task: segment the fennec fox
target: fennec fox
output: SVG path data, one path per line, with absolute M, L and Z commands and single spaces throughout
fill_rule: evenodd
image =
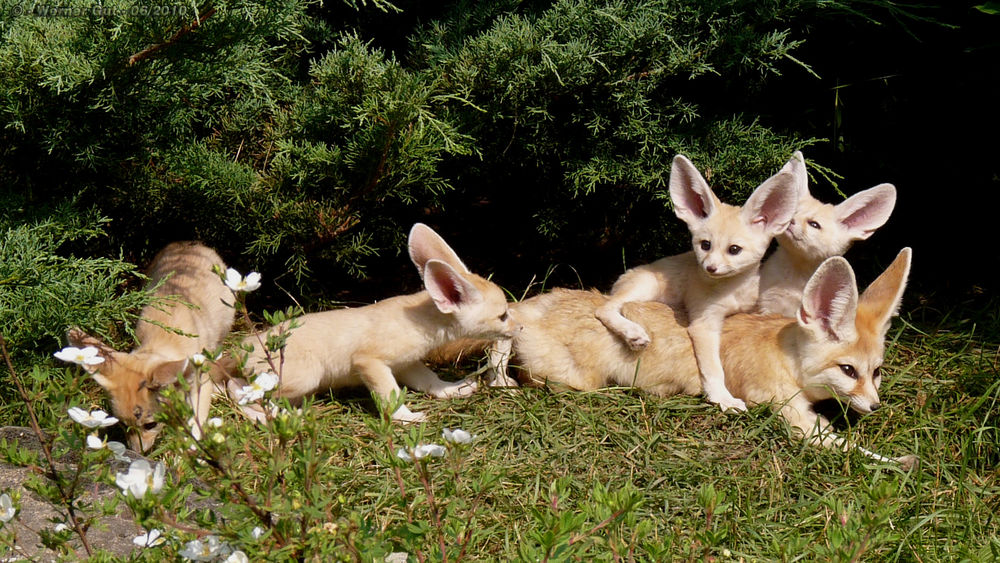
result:
M 400 389 L 397 381 L 438 398 L 466 395 L 473 391 L 474 385 L 463 382 L 450 383 L 443 381 L 420 361 L 429 351 L 450 341 L 466 337 L 491 339 L 510 338 L 515 328 L 503 291 L 494 284 L 470 272 L 446 242 L 425 224 L 413 225 L 409 235 L 409 253 L 424 282 L 425 290 L 414 294 L 392 297 L 368 306 L 308 314 L 299 318 L 300 326 L 291 331 L 282 355 L 277 395 L 293 400 L 329 389 L 364 385 L 384 401 Z M 244 340 L 244 346 L 254 349 L 246 364 L 248 370 L 258 373 L 275 369 L 267 359 L 259 343 L 267 338 L 252 335 Z M 391 416 L 400 422 L 418 422 L 425 419 L 425 414 L 412 412 L 403 404 Z
M 791 317 L 795 315 L 801 301 L 802 291 L 808 279 L 819 265 L 827 258 L 844 254 L 855 241 L 866 239 L 887 221 L 895 206 L 896 190 L 892 184 L 881 184 L 858 193 L 837 205 L 825 204 L 812 197 L 808 189 L 808 180 L 802 153 L 797 151 L 785 168 L 796 176 L 800 192 L 798 208 L 789 227 L 777 237 L 779 247 L 761 266 L 759 310 L 764 313 L 771 313 Z
M 841 256 L 825 260 L 808 282 L 795 320 L 774 315 L 738 314 L 727 318 L 722 335 L 722 358 L 728 388 L 749 404 L 770 402 L 796 431 L 815 444 L 846 449 L 850 446 L 842 439 L 829 431 L 829 421 L 811 409 L 814 402 L 834 397 L 848 404 L 855 412 L 868 413 L 881 407 L 878 392 L 885 336 L 899 305 L 910 267 L 911 251 L 906 247 L 859 298 L 852 267 Z M 624 315 L 645 326 L 652 340 L 642 351 L 633 350 L 609 332 L 593 317 L 593 311 L 609 300 L 596 292 L 555 290 L 511 306 L 523 327 L 512 340 L 517 365 L 535 382 L 557 382 L 578 390 L 592 390 L 611 385 L 634 386 L 656 395 L 697 394 L 702 389 L 691 341 L 685 332 L 682 314 L 658 302 L 635 302 L 624 305 Z M 906 456 L 894 460 L 910 467 L 917 458 Z M 859 447 L 863 453 L 883 462 L 889 459 Z M 496 366 L 500 371 L 490 375 L 505 381 L 504 366 Z
M 689 320 L 688 331 L 693 344 L 702 379 L 702 389 L 707 400 L 725 409 L 746 410 L 744 402 L 734 397 L 726 387 L 723 369 L 719 359 L 719 340 L 723 319 L 728 315 L 753 309 L 759 297 L 759 262 L 774 236 L 786 228 L 794 213 L 799 196 L 795 176 L 784 169 L 761 184 L 741 207 L 724 204 L 715 195 L 699 172 L 687 158 L 679 154 L 673 159 L 669 188 L 676 215 L 688 225 L 692 236 L 694 251 L 669 257 L 626 271 L 614 284 L 607 302 L 596 309 L 596 316 L 610 331 L 619 336 L 634 350 L 642 349 L 651 340 L 642 325 L 622 317 L 622 306 L 629 302 L 656 301 L 685 310 Z
M 68 338 L 72 346 L 96 346 L 106 361 L 100 365 L 87 367 L 94 378 L 110 395 L 114 414 L 128 426 L 127 437 L 130 448 L 140 452 L 149 451 L 160 430 L 160 424 L 152 420 L 158 409 L 158 392 L 163 386 L 175 383 L 182 370 L 191 384 L 188 400 L 197 415 L 191 423 L 193 436 L 200 437 L 202 425 L 207 418 L 215 383 L 207 376 L 201 376 L 200 381 L 194 382 L 188 369 L 190 356 L 219 346 L 232 327 L 235 315 L 232 292 L 227 288 L 214 268 L 225 269 L 224 263 L 215 251 L 197 242 L 173 242 L 157 253 L 147 272 L 151 286 L 163 281 L 153 294 L 158 297 L 170 297 L 177 300 L 148 305 L 142 309 L 135 331 L 138 345 L 131 353 L 115 351 L 98 339 L 75 328 L 69 331 Z M 160 326 L 170 327 L 173 331 L 166 330 Z

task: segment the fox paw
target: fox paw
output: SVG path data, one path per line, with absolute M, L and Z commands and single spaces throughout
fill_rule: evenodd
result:
M 468 396 L 474 393 L 478 387 L 478 382 L 473 378 L 469 380 L 464 380 L 430 391 L 431 395 L 436 398 L 443 399 Z
M 743 412 L 747 410 L 747 407 L 744 401 L 727 393 L 726 396 L 707 396 L 707 400 L 718 405 L 721 410 L 725 412 L 730 410 L 738 412 Z
M 631 322 L 629 324 L 620 327 L 619 335 L 627 344 L 633 350 L 643 350 L 650 342 L 650 338 L 645 330 L 638 324 Z
M 412 423 L 421 423 L 427 420 L 427 414 L 420 412 L 412 412 L 405 406 L 400 406 L 392 415 L 392 421 L 405 424 Z

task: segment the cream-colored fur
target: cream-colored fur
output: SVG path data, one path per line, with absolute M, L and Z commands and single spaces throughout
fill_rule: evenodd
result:
M 867 239 L 887 221 L 893 210 L 896 198 L 896 189 L 890 184 L 882 184 L 858 193 L 837 205 L 822 203 L 811 196 L 808 189 L 808 179 L 802 153 L 797 151 L 784 169 L 795 175 L 800 191 L 798 208 L 789 227 L 777 237 L 778 249 L 766 260 L 761 268 L 759 310 L 764 313 L 778 314 L 789 317 L 794 316 L 801 300 L 802 290 L 815 269 L 827 258 L 844 254 L 855 241 Z
M 754 309 L 759 293 L 759 264 L 773 237 L 784 230 L 793 216 L 799 195 L 795 176 L 783 169 L 760 185 L 741 208 L 722 203 L 715 195 L 699 172 L 687 158 L 679 155 L 673 161 L 670 179 L 670 193 L 676 215 L 687 223 L 692 235 L 694 251 L 658 260 L 626 271 L 614 284 L 608 301 L 596 310 L 596 316 L 611 332 L 619 336 L 634 350 L 642 349 L 651 341 L 646 328 L 622 316 L 622 305 L 631 302 L 657 301 L 686 311 L 689 320 L 688 329 L 700 370 L 705 399 L 725 409 L 745 410 L 745 403 L 727 391 L 723 367 L 719 359 L 719 340 L 723 320 L 728 315 Z
M 883 361 L 885 336 L 900 302 L 910 266 L 911 252 L 907 247 L 859 298 L 852 269 L 843 257 L 828 258 L 809 280 L 796 319 L 743 313 L 727 318 L 722 335 L 722 357 L 728 389 L 749 404 L 772 403 L 786 421 L 811 442 L 828 447 L 849 448 L 847 443 L 829 430 L 829 421 L 812 409 L 813 402 L 836 397 L 861 414 L 879 409 L 880 367 Z M 592 313 L 609 299 L 595 292 L 555 290 L 511 306 L 523 327 L 512 340 L 516 363 L 534 382 L 563 384 L 577 390 L 592 390 L 612 385 L 633 386 L 657 395 L 696 394 L 702 390 L 697 362 L 682 316 L 665 304 L 654 302 L 628 303 L 623 307 L 624 315 L 646 327 L 651 340 L 643 350 L 634 350 L 608 332 Z M 491 376 L 504 383 L 512 384 L 503 371 L 506 365 L 497 365 Z M 908 456 L 894 460 L 909 466 L 916 458 Z M 860 448 L 867 455 L 883 461 L 889 459 Z
M 465 382 L 444 382 L 420 361 L 428 352 L 448 342 L 462 338 L 510 338 L 515 329 L 503 291 L 494 284 L 470 272 L 450 247 L 430 227 L 417 223 L 409 234 L 409 253 L 423 279 L 426 290 L 414 294 L 394 297 L 360 308 L 334 310 L 304 315 L 298 320 L 302 325 L 292 330 L 282 354 L 268 360 L 260 343 L 267 337 L 252 335 L 243 341 L 254 350 L 246 364 L 247 369 L 256 373 L 269 371 L 279 374 L 280 380 L 277 395 L 295 400 L 324 390 L 364 385 L 385 402 L 401 389 L 397 382 L 439 398 L 468 395 L 475 387 Z M 423 421 L 426 415 L 412 412 L 403 404 L 393 414 L 393 419 L 404 422 Z
M 69 331 L 68 339 L 73 346 L 97 346 L 105 360 L 103 364 L 87 367 L 95 379 L 111 396 L 113 413 L 128 426 L 127 435 L 129 445 L 133 450 L 144 452 L 151 448 L 161 427 L 153 420 L 157 407 L 158 389 L 176 382 L 179 373 L 184 372 L 190 383 L 193 370 L 189 363 L 191 356 L 218 347 L 232 327 L 234 319 L 233 296 L 214 269 L 225 270 L 225 264 L 215 251 L 197 242 L 173 242 L 159 252 L 152 262 L 147 273 L 150 286 L 163 282 L 154 292 L 154 296 L 170 299 L 143 307 L 135 330 L 138 346 L 129 353 L 115 351 L 96 338 L 74 328 Z M 202 374 L 199 382 L 191 382 L 188 400 L 197 415 L 191 423 L 193 436 L 200 437 L 202 424 L 207 418 L 212 394 L 218 381 Z M 222 372 L 214 369 L 213 376 L 222 378 Z M 169 327 L 179 332 L 168 331 L 160 326 Z

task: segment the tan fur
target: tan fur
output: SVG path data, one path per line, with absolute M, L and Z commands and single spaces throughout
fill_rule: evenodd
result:
M 136 328 L 137 347 L 129 353 L 115 351 L 96 338 L 75 329 L 69 331 L 69 342 L 75 346 L 96 345 L 105 359 L 104 363 L 89 369 L 97 382 L 111 395 L 113 413 L 128 426 L 128 443 L 133 450 L 144 452 L 151 448 L 161 428 L 152 420 L 157 410 L 158 389 L 173 383 L 183 370 L 190 381 L 191 371 L 188 362 L 192 355 L 217 348 L 229 331 L 234 321 L 233 296 L 212 267 L 226 268 L 216 251 L 196 242 L 176 242 L 168 245 L 156 255 L 147 272 L 150 286 L 163 282 L 153 295 L 171 300 L 143 307 Z M 191 428 L 196 437 L 200 435 L 201 424 L 206 420 L 215 384 L 210 377 L 203 377 L 201 381 L 192 384 L 188 399 L 196 414 Z M 223 370 L 212 370 L 214 378 L 223 378 Z M 182 334 L 165 330 L 158 325 L 170 327 Z
M 761 269 L 759 306 L 760 312 L 793 316 L 797 310 L 805 284 L 817 267 L 827 258 L 844 254 L 855 241 L 866 239 L 887 221 L 895 205 L 896 189 L 890 184 L 882 184 L 857 193 L 838 205 L 824 204 L 810 195 L 808 187 L 808 178 L 802 152 L 797 152 L 783 169 L 796 176 L 800 194 L 798 208 L 789 227 L 777 237 L 778 249 L 764 263 Z
M 785 229 L 795 210 L 798 198 L 796 178 L 784 169 L 757 188 L 742 208 L 721 203 L 695 167 L 685 157 L 678 155 L 673 162 L 670 181 L 670 192 L 676 214 L 687 223 L 691 231 L 694 251 L 666 258 L 626 271 L 614 284 L 607 303 L 597 308 L 595 315 L 613 333 L 619 336 L 634 350 L 640 350 L 649 343 L 648 327 L 625 318 L 621 313 L 623 304 L 630 302 L 657 301 L 685 311 L 689 319 L 688 334 L 693 343 L 706 399 L 725 409 L 745 410 L 746 405 L 726 388 L 724 370 L 719 358 L 720 335 L 723 319 L 728 315 L 754 309 L 759 293 L 759 264 L 773 237 Z
M 729 390 L 749 404 L 772 403 L 786 421 L 810 441 L 828 447 L 848 448 L 847 443 L 829 431 L 829 421 L 812 411 L 813 402 L 834 397 L 849 404 L 857 412 L 866 413 L 879 408 L 877 389 L 881 381 L 877 371 L 883 360 L 885 334 L 900 302 L 910 265 L 910 249 L 904 249 L 893 263 L 859 298 L 850 266 L 840 256 L 826 261 L 811 279 L 797 320 L 773 315 L 739 314 L 727 318 L 722 335 L 721 357 Z M 636 351 L 605 329 L 592 313 L 609 299 L 595 292 L 555 290 L 511 306 L 524 328 L 511 340 L 517 364 L 533 382 L 562 384 L 578 390 L 592 390 L 608 386 L 634 386 L 656 395 L 696 394 L 701 391 L 698 363 L 683 320 L 667 305 L 655 302 L 628 303 L 623 307 L 624 316 L 646 327 L 651 338 L 644 350 Z M 851 366 L 857 378 L 848 377 L 843 366 Z M 909 465 L 916 459 L 909 456 L 896 460 Z M 492 375 L 504 381 L 506 375 L 498 371 Z M 887 459 L 862 449 L 877 459 Z
M 426 290 L 415 294 L 393 297 L 369 306 L 308 314 L 299 319 L 301 326 L 292 330 L 283 353 L 269 362 L 260 343 L 267 337 L 252 335 L 243 342 L 254 349 L 247 362 L 247 369 L 255 373 L 270 371 L 279 374 L 280 382 L 277 394 L 293 400 L 330 389 L 364 385 L 385 402 L 400 390 L 398 382 L 440 398 L 470 394 L 475 386 L 464 382 L 450 383 L 443 381 L 421 361 L 431 350 L 460 338 L 509 338 L 515 329 L 503 291 L 494 284 L 470 272 L 447 244 L 427 226 L 417 223 L 410 232 L 410 256 L 423 277 Z M 393 419 L 404 422 L 422 421 L 426 415 L 411 412 L 404 404 L 393 413 Z

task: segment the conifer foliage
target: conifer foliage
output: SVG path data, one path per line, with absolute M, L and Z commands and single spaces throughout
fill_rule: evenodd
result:
M 671 156 L 682 150 L 709 171 L 725 197 L 740 198 L 803 142 L 740 113 L 736 99 L 785 71 L 806 72 L 791 54 L 804 36 L 796 18 L 815 17 L 816 5 L 792 0 L 776 2 L 608 1 L 397 3 L 326 5 L 308 0 L 229 0 L 183 5 L 114 0 L 97 7 L 83 0 L 47 3 L 4 0 L 0 20 L 0 173 L 5 198 L 16 197 L 34 207 L 65 203 L 109 217 L 106 252 L 123 246 L 144 257 L 169 240 L 195 236 L 241 260 L 307 277 L 318 271 L 360 277 L 378 252 L 397 252 L 407 225 L 418 219 L 454 224 L 454 229 L 479 229 L 505 219 L 511 254 L 529 248 L 577 245 L 634 246 L 638 238 L 656 242 L 635 254 L 647 257 L 668 247 L 669 202 L 663 193 Z

